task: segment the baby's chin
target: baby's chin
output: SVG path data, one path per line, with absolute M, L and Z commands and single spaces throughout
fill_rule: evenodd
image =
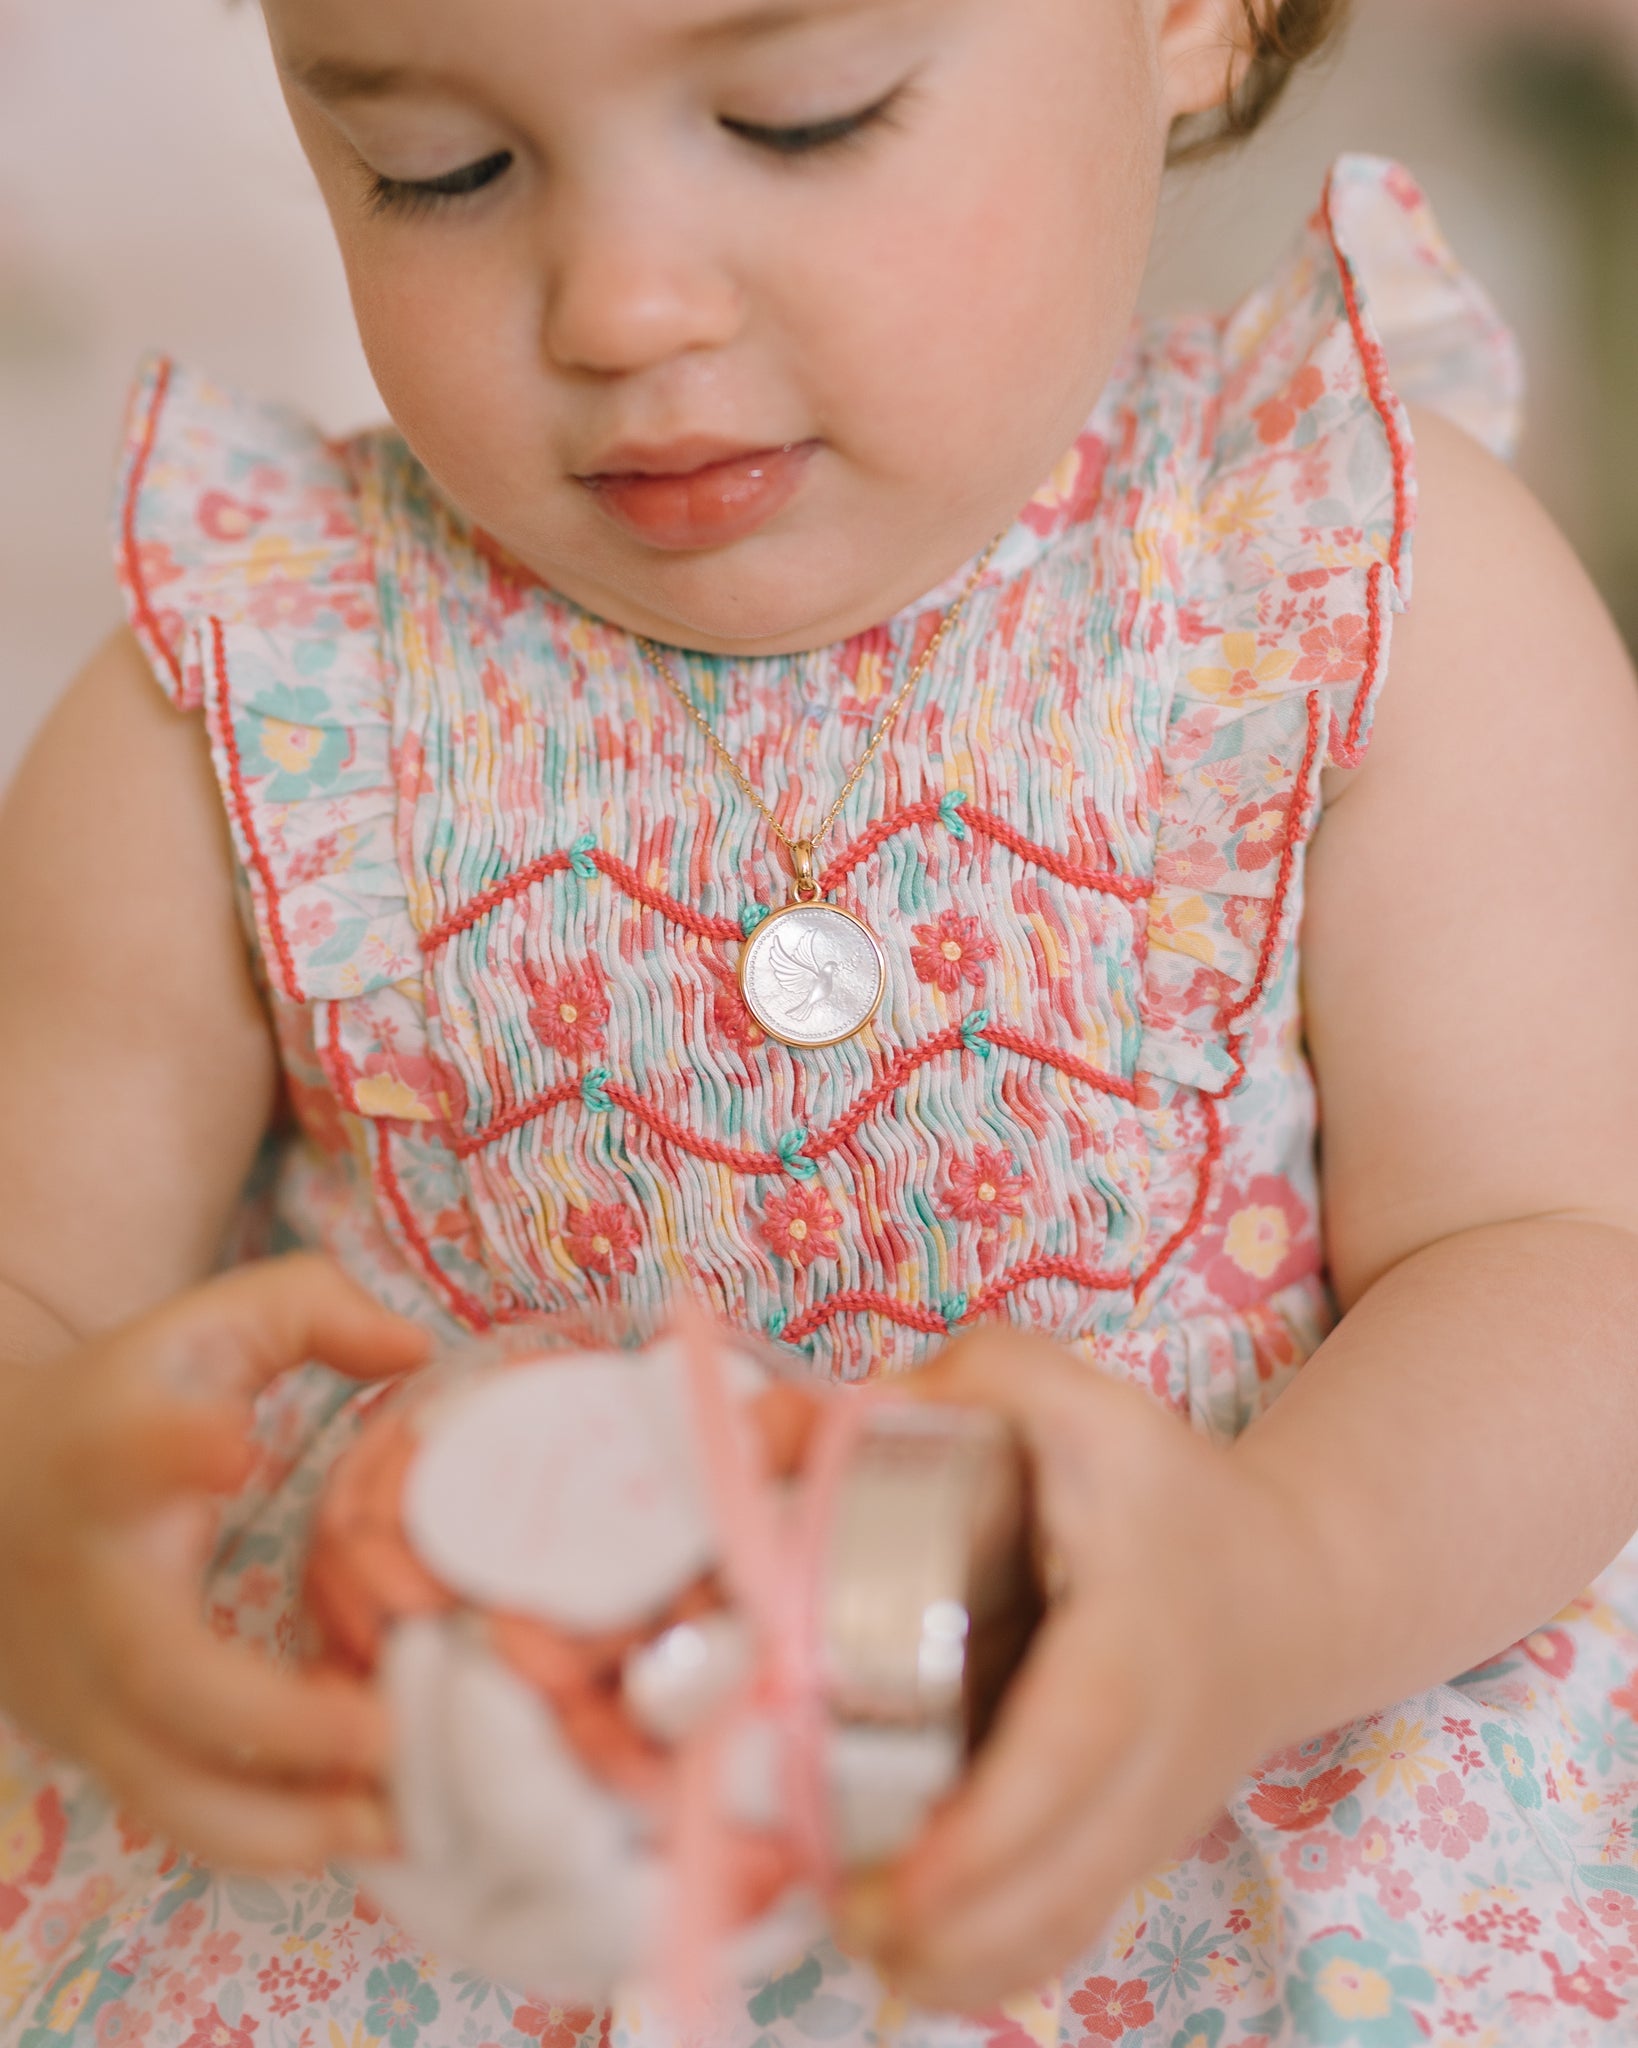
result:
M 631 562 L 523 556 L 526 566 L 547 585 L 583 609 L 629 631 L 693 651 L 734 656 L 801 654 L 836 644 L 883 623 L 947 581 L 994 537 L 991 527 L 980 525 L 972 532 L 951 532 L 943 543 L 912 551 L 886 544 L 875 546 L 860 531 L 786 534 L 766 531 L 723 547 L 684 553 L 632 550 Z

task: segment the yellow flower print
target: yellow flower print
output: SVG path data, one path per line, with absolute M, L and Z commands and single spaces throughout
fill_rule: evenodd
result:
M 1060 460 L 1048 478 L 1031 500 L 1030 504 L 1052 511 L 1071 501 L 1079 478 L 1082 458 L 1078 445 L 1070 448 Z
M 1254 1949 L 1268 1946 L 1273 1937 L 1275 1899 L 1271 1885 L 1263 1878 L 1254 1878 L 1236 1887 L 1232 1902 L 1247 1915 L 1251 1925 L 1244 1930 L 1244 1939 Z
M 45 2021 L 46 2031 L 66 2033 L 74 2026 L 90 1997 L 100 1974 L 99 1969 L 93 1965 L 84 1970 L 66 1984 L 53 2002 Z
M 1014 2022 L 1041 2048 L 1055 2048 L 1059 2039 L 1062 1989 L 1060 1980 L 1054 1979 L 1046 1983 L 1003 2000 L 1000 2009 L 1003 2015 Z
M 1216 948 L 1208 934 L 1209 912 L 1201 897 L 1168 898 L 1160 894 L 1153 901 L 1149 930 L 1150 944 L 1198 960 L 1207 965 L 1215 964 Z
M 1391 2012 L 1394 2002 L 1393 1988 L 1385 1975 L 1360 1963 L 1351 1956 L 1331 1957 L 1315 1978 L 1315 1989 L 1337 2016 L 1350 2021 L 1370 2021 L 1382 2019 Z
M 316 728 L 291 724 L 283 720 L 265 719 L 261 723 L 260 746 L 266 757 L 278 767 L 299 775 L 309 768 L 323 745 L 324 735 Z
M 861 705 L 871 705 L 882 695 L 888 680 L 880 653 L 871 650 L 863 654 L 859 661 L 853 687 L 853 695 Z
M 44 1832 L 35 1806 L 31 1804 L 10 1818 L 0 1831 L 0 1882 L 15 1882 L 35 1863 L 45 1844 Z
M 1171 1902 L 1175 1897 L 1174 1887 L 1162 1873 L 1139 1883 L 1128 1895 L 1128 1903 L 1131 1911 L 1138 1917 L 1144 1917 L 1151 1906 Z
M 382 2037 L 369 2033 L 364 2027 L 362 2022 L 355 2022 L 350 2032 L 345 2033 L 334 2019 L 328 2021 L 328 2048 L 378 2048 Z
M 1221 645 L 1221 665 L 1200 667 L 1190 671 L 1189 680 L 1199 692 L 1220 702 L 1235 703 L 1263 700 L 1278 693 L 1275 687 L 1289 675 L 1297 657 L 1292 651 L 1280 647 L 1260 651 L 1256 634 L 1246 632 L 1224 634 Z
M 298 549 L 287 535 L 267 532 L 253 541 L 245 556 L 245 574 L 252 583 L 274 580 L 306 581 L 322 570 L 324 560 L 321 551 L 313 548 Z
M 31 1985 L 32 1973 L 30 1964 L 22 1949 L 14 1943 L 2 1943 L 0 1947 L 0 2020 L 9 2020 L 18 2012 Z
M 429 1121 L 434 1113 L 401 1078 L 386 1073 L 360 1077 L 354 1084 L 354 1093 L 360 1112 L 365 1115 Z
M 1245 1271 L 1260 1280 L 1266 1280 L 1275 1272 L 1289 1254 L 1292 1234 L 1290 1220 L 1282 1208 L 1271 1206 L 1248 1206 L 1238 1211 L 1229 1223 L 1224 1240 L 1225 1252 Z
M 1429 1757 L 1423 1722 L 1410 1722 L 1402 1717 L 1395 1720 L 1391 1728 L 1377 1728 L 1355 1754 L 1353 1761 L 1368 1772 L 1375 1771 L 1374 1790 L 1379 1797 L 1397 1785 L 1410 1792 L 1435 1775 L 1435 1765 Z
M 1274 488 L 1267 477 L 1238 485 L 1213 496 L 1205 508 L 1205 526 L 1214 538 L 1227 539 L 1264 529 L 1275 506 Z

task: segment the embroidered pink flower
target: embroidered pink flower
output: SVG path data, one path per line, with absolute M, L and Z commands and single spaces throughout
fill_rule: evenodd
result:
M 1488 1818 L 1481 1806 L 1465 1797 L 1462 1780 L 1453 1772 L 1446 1771 L 1431 1784 L 1418 1786 L 1416 1796 L 1421 1815 L 1420 1834 L 1424 1845 L 1451 1859 L 1460 1859 L 1488 1833 Z
M 917 942 L 911 949 L 911 960 L 918 978 L 947 994 L 955 993 L 963 981 L 978 987 L 984 980 L 984 964 L 995 957 L 998 949 L 995 939 L 983 929 L 978 920 L 947 909 L 933 923 L 914 926 L 911 934 Z
M 1086 2036 L 1094 2040 L 1113 2042 L 1129 2031 L 1147 2025 L 1155 2017 L 1155 2008 L 1150 1999 L 1148 1981 L 1140 1978 L 1118 1983 L 1111 1977 L 1099 1977 L 1091 1980 L 1069 2000 L 1071 2008 L 1083 2018 Z
M 573 1261 L 584 1270 L 611 1276 L 616 1272 L 631 1273 L 636 1269 L 635 1251 L 641 1240 L 640 1230 L 627 1211 L 617 1204 L 592 1204 L 572 1210 L 564 1229 L 564 1239 Z
M 979 1146 L 970 1160 L 953 1162 L 949 1168 L 944 1195 L 945 1213 L 965 1221 L 978 1221 L 987 1232 L 998 1228 L 1001 1217 L 1018 1217 L 1023 1211 L 1023 1196 L 1029 1185 L 1028 1176 L 1017 1170 L 1008 1154 L 999 1149 Z
M 816 1262 L 837 1260 L 841 1254 L 837 1234 L 844 1219 L 823 1190 L 813 1187 L 794 1187 L 787 1193 L 776 1193 L 767 1200 L 758 1229 L 761 1236 L 774 1252 L 801 1270 Z
M 1346 615 L 1335 620 L 1317 626 L 1302 635 L 1301 644 L 1303 652 L 1292 672 L 1292 680 L 1337 683 L 1357 680 L 1363 676 L 1368 648 L 1367 620 L 1357 615 Z
M 597 963 L 589 961 L 567 969 L 553 982 L 532 968 L 527 970 L 533 1002 L 529 1019 L 541 1041 L 570 1060 L 580 1060 L 599 1049 L 611 1010 Z
M 717 1030 L 742 1053 L 764 1043 L 766 1035 L 746 1006 L 733 971 L 727 967 L 707 959 L 704 964 L 716 983 L 712 993 L 712 1019 Z

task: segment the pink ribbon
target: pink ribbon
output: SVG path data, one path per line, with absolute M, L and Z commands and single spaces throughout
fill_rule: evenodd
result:
M 673 1810 L 672 1885 L 661 1966 L 679 2028 L 703 2015 L 710 2002 L 728 1920 L 720 1806 L 722 1769 L 730 1738 L 761 1707 L 777 1710 L 784 1735 L 782 1785 L 790 1844 L 802 1868 L 827 1898 L 835 1888 L 837 1872 L 826 1771 L 826 1706 L 820 1642 L 822 1578 L 840 1483 L 869 1408 L 881 1399 L 880 1389 L 837 1387 L 822 1408 L 792 1513 L 768 1479 L 749 1421 L 728 1386 L 722 1362 L 723 1338 L 696 1303 L 683 1299 L 672 1320 L 684 1351 L 695 1426 L 727 1587 L 750 1623 L 756 1656 L 745 1684 L 679 1746 Z

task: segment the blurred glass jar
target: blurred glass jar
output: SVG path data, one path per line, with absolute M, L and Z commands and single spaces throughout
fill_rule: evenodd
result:
M 1026 1462 L 1009 1425 L 986 1411 L 931 1404 L 897 1391 L 799 1383 L 766 1346 L 703 1329 L 638 1348 L 614 1315 L 519 1324 L 448 1355 L 373 1405 L 321 1496 L 305 1575 L 307 1655 L 380 1680 L 392 1709 L 399 1857 L 361 1873 L 381 1904 L 421 1944 L 505 1982 L 573 2002 L 595 2002 L 652 1968 L 685 1927 L 714 1950 L 703 1967 L 772 1968 L 820 1932 L 833 1879 L 887 1860 L 908 1845 L 983 1738 L 1042 1612 Z

